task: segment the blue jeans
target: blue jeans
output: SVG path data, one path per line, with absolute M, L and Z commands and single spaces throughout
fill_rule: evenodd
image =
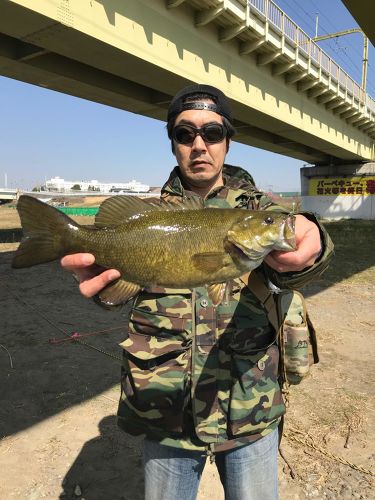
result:
M 225 493 L 225 500 L 278 500 L 278 470 L 277 466 L 278 444 L 278 434 L 276 430 L 260 440 L 226 452 L 220 452 L 215 455 L 215 461 Z M 145 495 L 145 500 L 192 500 L 196 499 L 199 483 L 207 457 L 200 452 L 170 447 L 146 439 L 144 443 Z

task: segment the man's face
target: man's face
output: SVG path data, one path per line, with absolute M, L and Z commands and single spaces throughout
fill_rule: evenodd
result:
M 193 188 L 208 189 L 208 191 L 218 186 L 223 184 L 222 173 L 222 169 L 227 151 L 227 140 L 225 137 L 221 142 L 212 144 L 206 143 L 200 135 L 197 135 L 192 143 L 187 145 L 177 143 L 174 139 L 174 151 L 180 170 L 181 175 L 188 187 Z M 207 110 L 185 110 L 177 116 L 174 126 L 185 124 L 198 128 L 208 124 L 216 123 L 223 124 L 222 116 L 214 112 Z

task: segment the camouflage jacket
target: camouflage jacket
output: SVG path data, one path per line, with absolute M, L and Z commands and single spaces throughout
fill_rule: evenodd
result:
M 193 289 L 170 289 L 155 287 L 144 290 L 136 298 L 130 314 L 128 338 L 121 344 L 124 350 L 121 397 L 118 412 L 118 425 L 130 434 L 143 434 L 166 445 L 217 452 L 258 439 L 276 428 L 285 409 L 278 381 L 279 352 L 275 340 L 275 332 L 268 320 L 266 311 L 241 280 L 237 278 L 233 284 L 230 298 L 214 308 L 204 287 Z M 255 188 L 252 177 L 242 168 L 224 165 L 225 185 L 212 191 L 204 202 L 206 207 L 239 207 L 252 210 L 259 209 L 285 211 L 282 207 L 275 205 L 266 195 Z M 282 277 L 263 265 L 261 272 L 270 276 L 275 284 L 287 286 L 289 281 L 303 284 L 323 269 L 331 251 L 326 249 L 329 238 L 321 227 L 322 239 L 325 249 L 318 263 L 302 273 L 288 273 Z M 183 189 L 176 167 L 162 190 L 162 198 L 169 199 L 195 196 Z

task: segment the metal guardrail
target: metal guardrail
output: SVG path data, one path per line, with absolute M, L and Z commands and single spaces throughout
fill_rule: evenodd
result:
M 354 97 L 362 105 L 370 111 L 375 113 L 375 100 L 364 91 L 359 84 L 352 79 L 340 66 L 317 45 L 310 37 L 271 0 L 248 0 L 249 8 L 256 11 L 264 17 L 268 22 L 285 36 L 290 42 L 294 44 L 317 64 L 324 71 L 344 89 L 346 93 Z

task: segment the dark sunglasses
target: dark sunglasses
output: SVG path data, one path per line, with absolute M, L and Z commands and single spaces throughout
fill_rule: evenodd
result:
M 227 134 L 227 129 L 221 124 L 215 123 L 205 125 L 201 128 L 197 128 L 187 124 L 177 125 L 173 130 L 172 134 L 173 138 L 177 143 L 187 145 L 193 143 L 197 135 L 200 135 L 206 144 L 207 143 L 212 144 L 220 142 L 225 138 Z

